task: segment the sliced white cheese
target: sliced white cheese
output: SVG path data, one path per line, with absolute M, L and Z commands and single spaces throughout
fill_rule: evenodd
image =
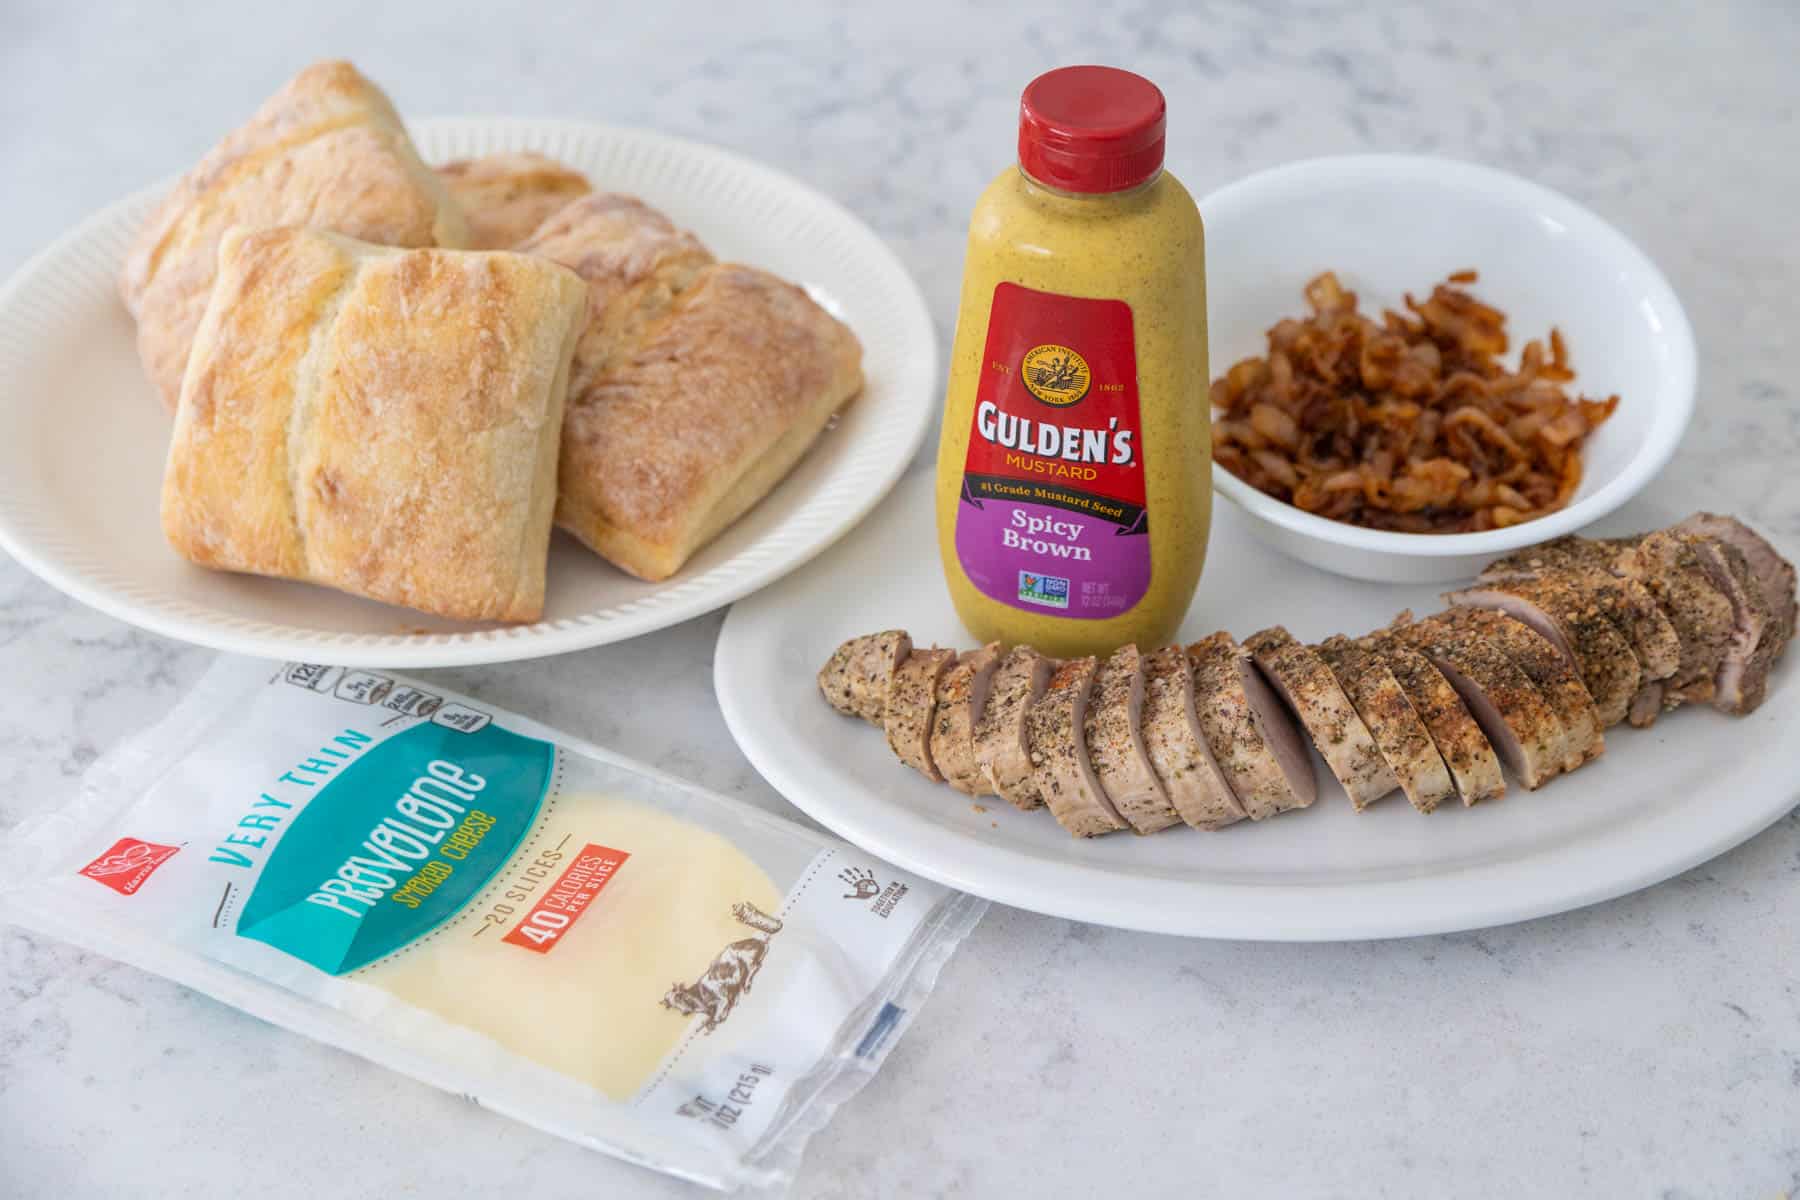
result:
M 491 1038 L 508 1049 L 585 1082 L 617 1101 L 629 1099 L 643 1087 L 692 1023 L 692 1017 L 662 1004 L 672 987 L 700 980 L 724 947 L 758 935 L 733 914 L 744 902 L 771 916 L 779 911 L 782 895 L 758 865 L 720 836 L 704 828 L 627 799 L 591 793 L 559 796 L 497 880 L 453 923 L 354 977 L 417 1006 Z M 540 924 L 529 920 L 589 845 L 627 855 L 576 914 L 563 911 L 592 885 L 593 871 L 578 874 Z M 507 940 L 523 924 L 528 932 Z

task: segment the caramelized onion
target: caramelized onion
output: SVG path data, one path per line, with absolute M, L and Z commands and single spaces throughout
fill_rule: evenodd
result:
M 1384 311 L 1379 323 L 1359 314 L 1356 296 L 1327 271 L 1303 289 L 1312 316 L 1281 321 L 1268 331 L 1268 356 L 1234 363 L 1212 386 L 1215 462 L 1260 490 L 1317 515 L 1375 528 L 1416 532 L 1469 532 L 1514 525 L 1566 506 L 1580 485 L 1582 443 L 1615 411 L 1618 396 L 1597 400 L 1568 394 L 1564 387 L 1574 379 L 1564 338 L 1558 330 L 1524 345 L 1516 372 L 1498 362 L 1508 345 L 1505 315 L 1463 290 L 1478 277 L 1467 269 L 1454 273 L 1421 302 L 1407 295 L 1404 312 Z

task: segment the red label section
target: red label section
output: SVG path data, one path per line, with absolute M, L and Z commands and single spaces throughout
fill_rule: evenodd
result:
M 130 838 L 120 838 L 110 849 L 78 872 L 126 896 L 133 895 L 156 868 L 178 852 L 179 847 L 156 844 Z
M 547 953 L 609 882 L 630 856 L 627 852 L 591 843 L 586 845 L 521 921 L 502 938 L 506 942 L 539 953 Z
M 1110 499 L 1141 510 L 1145 495 L 1132 311 L 1124 301 L 1068 297 L 1003 282 L 996 287 L 965 468 L 969 474 L 1010 478 Z
M 1149 588 L 1151 557 L 1132 311 L 1124 301 L 1063 296 L 1001 282 L 995 290 L 964 468 L 955 534 L 957 556 L 970 582 L 985 596 L 1015 607 L 1079 620 L 1115 617 L 1135 606 Z

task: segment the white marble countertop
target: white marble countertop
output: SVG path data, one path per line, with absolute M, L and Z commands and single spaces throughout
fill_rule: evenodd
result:
M 88 211 L 187 163 L 303 62 L 353 56 L 410 113 L 584 116 L 704 138 L 774 163 L 841 199 L 891 241 L 919 279 L 948 338 L 967 206 L 1009 154 L 1017 89 L 1040 68 L 1072 61 L 1114 61 L 1156 78 L 1171 98 L 1170 164 L 1197 194 L 1251 169 L 1310 154 L 1378 149 L 1440 152 L 1495 163 L 1565 191 L 1617 222 L 1662 264 L 1691 311 L 1702 351 L 1700 412 L 1684 449 L 1655 486 L 1800 536 L 1796 195 L 1800 195 L 1800 11 L 1777 0 L 1722 0 L 1711 5 L 1271 2 L 1195 5 L 963 6 L 934 0 L 879 6 L 551 6 L 319 3 L 100 6 L 5 0 L 0 18 L 0 271 L 5 273 Z M 1371 944 L 1304 946 L 1182 942 L 996 909 L 945 973 L 939 992 L 881 1074 L 814 1142 L 794 1193 L 803 1196 L 1157 1195 L 1770 1197 L 1800 1190 L 1800 816 L 1791 815 L 1748 845 L 1660 887 L 1591 909 L 1482 933 Z M 0 936 L 0 1196 L 688 1195 L 686 1187 L 607 1160 L 276 1029 L 146 974 L 7 929 Z M 86 763 L 172 700 L 212 658 L 86 611 L 0 558 L 0 831 L 67 796 Z M 786 807 L 733 747 L 711 699 L 714 617 L 624 645 L 540 663 L 445 673 L 454 685 L 775 810 Z M 621 674 L 662 679 L 647 705 L 605 686 Z

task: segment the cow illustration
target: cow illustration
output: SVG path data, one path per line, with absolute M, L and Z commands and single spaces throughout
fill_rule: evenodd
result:
M 674 983 L 661 1001 L 662 1006 L 689 1015 L 702 1016 L 701 1032 L 708 1034 L 728 1017 L 742 996 L 748 993 L 767 953 L 770 939 L 783 928 L 780 920 L 765 913 L 749 902 L 734 905 L 732 912 L 736 919 L 756 932 L 723 948 L 700 978 L 691 984 Z

